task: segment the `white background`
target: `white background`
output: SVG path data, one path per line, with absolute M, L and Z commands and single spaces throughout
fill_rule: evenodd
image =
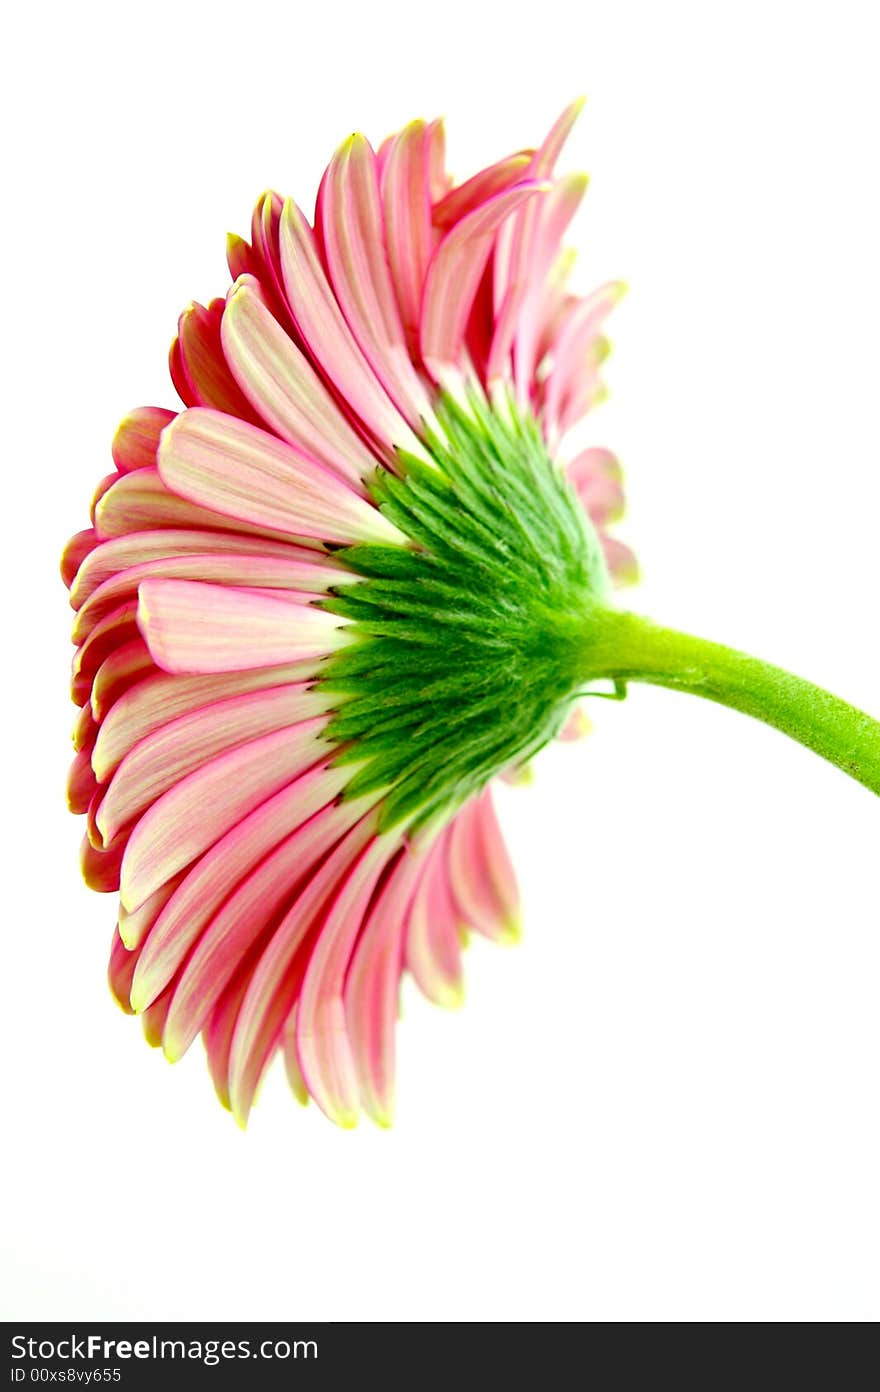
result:
M 269 184 L 309 203 L 334 144 L 357 127 L 377 141 L 415 115 L 447 114 L 450 166 L 457 175 L 540 138 L 560 108 L 580 91 L 590 98 L 565 160 L 594 176 L 575 232 L 582 286 L 623 275 L 631 291 L 613 324 L 610 396 L 588 432 L 624 457 L 632 505 L 624 533 L 639 550 L 646 581 L 628 601 L 659 619 L 742 646 L 797 670 L 880 713 L 876 628 L 880 286 L 875 8 L 872 4 L 393 3 L 44 6 L 14 20 L 4 62 L 4 594 L 4 1207 L 3 1315 L 8 1318 L 633 1319 L 875 1319 L 880 1315 L 878 806 L 870 794 L 776 734 L 722 709 L 644 687 L 622 706 L 593 702 L 594 736 L 544 757 L 532 788 L 508 792 L 501 808 L 522 881 L 527 936 L 519 949 L 470 948 L 466 1009 L 447 1015 L 406 992 L 396 1129 L 343 1132 L 289 1099 L 280 1073 L 270 1077 L 246 1135 L 215 1102 L 199 1047 L 171 1069 L 110 1002 L 103 977 L 114 904 L 82 888 L 76 864 L 81 825 L 66 813 L 68 613 L 56 557 L 105 471 L 115 420 L 136 403 L 174 404 L 164 358 L 181 307 L 225 289 L 224 232 L 247 232 L 253 200 Z

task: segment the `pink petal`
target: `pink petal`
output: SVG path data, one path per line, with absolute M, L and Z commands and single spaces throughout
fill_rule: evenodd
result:
M 519 399 L 535 408 L 541 388 L 536 379 L 537 371 L 551 352 L 572 305 L 578 301 L 568 293 L 567 286 L 576 257 L 572 248 L 562 250 L 551 269 L 534 310 L 535 321 L 532 325 L 531 312 L 527 310 L 514 344 L 514 374 Z
M 422 358 L 434 376 L 442 375 L 444 366 L 458 363 L 468 317 L 498 229 L 511 212 L 529 198 L 547 191 L 547 186 L 534 183 L 518 185 L 492 198 L 457 223 L 441 242 L 433 254 L 426 277 L 421 315 L 420 336 Z
M 221 413 L 204 410 L 188 410 L 165 432 L 159 454 L 159 473 L 168 487 L 192 502 L 226 516 L 293 535 L 311 536 L 330 543 L 349 544 L 366 541 L 402 544 L 404 538 L 377 509 L 324 466 L 266 432 Z
M 548 284 L 559 259 L 564 236 L 583 199 L 588 181 L 585 174 L 571 174 L 558 180 L 541 204 L 532 203 L 517 215 L 522 227 L 504 310 L 504 330 L 497 330 L 493 353 L 497 354 L 498 370 L 504 364 L 511 347 L 511 330 L 515 335 L 515 356 L 520 401 L 529 403 Z
M 303 344 L 287 305 L 281 269 L 280 240 L 280 225 L 284 200 L 278 193 L 269 190 L 257 203 L 252 219 L 253 248 L 258 262 L 258 268 L 255 273 L 272 314 L 294 338 L 298 348 L 303 349 Z
M 302 801 L 302 789 L 314 775 L 299 780 L 297 797 L 286 823 L 275 813 L 273 832 L 276 847 L 260 861 L 253 857 L 250 870 L 223 904 L 217 903 L 211 921 L 200 907 L 197 924 L 206 924 L 181 971 L 175 990 L 165 1037 L 166 1054 L 173 1060 L 182 1056 L 204 1024 L 219 997 L 242 963 L 266 945 L 267 932 L 271 937 L 279 916 L 287 912 L 313 869 L 364 813 L 363 800 L 333 801 L 334 791 L 343 786 L 337 772 L 324 771 L 326 804 L 309 817 L 317 798 Z
M 71 694 L 76 703 L 82 705 L 89 701 L 93 679 L 101 663 L 119 646 L 140 636 L 136 626 L 136 604 L 131 603 L 122 605 L 106 614 L 91 630 L 88 637 L 76 651 L 72 664 Z
M 552 127 L 546 138 L 533 157 L 531 168 L 532 177 L 547 178 L 551 176 L 560 153 L 585 104 L 585 97 L 579 97 L 572 101 L 563 111 Z
M 321 658 L 340 645 L 344 635 L 341 619 L 305 604 L 292 605 L 267 593 L 253 593 L 223 585 L 165 579 L 148 579 L 139 584 L 138 625 L 154 660 L 164 671 L 191 675 L 242 670 Z
M 204 1031 L 203 1036 L 210 1075 L 218 1098 L 226 1110 L 230 1108 L 228 1075 L 230 1050 L 240 1008 L 250 980 L 250 971 L 245 963 L 237 976 L 232 980 L 213 1011 Z
M 423 993 L 434 1003 L 447 1007 L 458 1007 L 463 1001 L 463 981 L 461 965 L 461 933 L 465 926 L 451 893 L 446 865 L 448 828 L 440 836 L 429 854 L 429 861 L 413 895 L 408 917 L 405 944 L 406 964 Z
M 227 364 L 221 341 L 221 323 L 225 306 L 225 299 L 213 299 L 208 310 L 194 301 L 180 317 L 178 327 L 181 363 L 191 389 L 192 404 L 214 408 L 258 425 L 263 423 L 238 385 Z
M 417 353 L 421 301 L 426 271 L 436 238 L 431 221 L 431 165 L 434 128 L 415 120 L 387 143 L 387 154 L 381 178 L 389 265 L 409 351 L 413 355 Z
M 448 843 L 448 872 L 452 895 L 465 922 L 486 936 L 497 941 L 510 941 L 518 938 L 519 926 L 518 894 L 512 868 L 495 817 L 490 795 L 488 790 L 466 804 L 452 825 Z
M 345 984 L 345 1020 L 354 1066 L 358 1077 L 361 1106 L 379 1125 L 389 1126 L 393 1115 L 395 1066 L 395 1029 L 398 1015 L 400 979 L 403 968 L 403 937 L 411 899 L 416 883 L 425 870 L 427 847 L 410 845 L 403 848 L 371 910 L 368 921 L 354 951 Z
M 618 519 L 623 511 L 624 501 L 620 463 L 608 449 L 590 448 L 580 453 L 569 465 L 567 471 L 568 477 L 575 489 L 582 504 L 596 526 L 603 526 Z
M 510 375 L 509 358 L 515 335 L 524 332 L 534 344 L 537 335 L 543 288 L 558 254 L 561 241 L 583 197 L 587 184 L 586 175 L 573 175 L 557 182 L 543 200 L 533 200 L 515 214 L 504 227 L 501 236 L 511 241 L 506 276 L 498 283 L 500 305 L 487 372 L 490 381 Z
M 112 706 L 126 690 L 157 670 L 143 641 L 139 637 L 117 647 L 98 667 L 92 684 L 91 699 L 91 709 L 96 721 L 102 721 Z
M 227 236 L 226 250 L 227 254 L 227 263 L 231 278 L 233 282 L 243 275 L 248 274 L 258 279 L 257 260 L 250 245 L 242 237 L 230 232 Z
M 301 212 L 291 200 L 286 201 L 281 223 L 281 258 L 288 303 L 308 349 L 346 403 L 378 443 L 386 457 L 393 461 L 395 446 L 420 453 L 420 444 L 381 386 L 350 330 L 323 269 L 313 233 Z
M 370 841 L 360 858 L 350 871 L 323 922 L 305 972 L 297 1007 L 296 1042 L 298 1063 L 308 1091 L 328 1117 L 345 1127 L 357 1123 L 359 1108 L 359 1081 L 347 1032 L 344 987 L 349 964 L 378 879 L 400 844 L 400 832 L 393 832 Z
M 299 1066 L 296 1048 L 296 1005 L 290 1013 L 284 1027 L 281 1046 L 288 1083 L 289 1087 L 300 1104 L 306 1106 L 309 1100 L 309 1094 Z
M 90 551 L 80 567 L 70 595 L 71 606 L 78 609 L 107 579 L 118 578 L 119 573 L 142 564 L 164 559 L 176 560 L 184 557 L 231 554 L 240 557 L 252 557 L 259 561 L 274 560 L 280 563 L 303 562 L 310 568 L 303 571 L 304 581 L 296 583 L 296 588 L 322 590 L 331 582 L 328 571 L 332 571 L 334 581 L 341 572 L 331 561 L 309 548 L 292 546 L 289 541 L 276 542 L 214 530 L 167 529 L 130 533 L 109 539 Z M 324 567 L 323 574 L 317 568 Z
M 118 930 L 119 934 L 126 947 L 131 950 L 140 947 L 150 932 L 165 906 L 180 884 L 186 872 L 182 872 L 166 882 L 133 911 L 129 912 L 123 905 L 119 905 Z
M 67 787 L 67 801 L 69 810 L 78 815 L 85 814 L 97 790 L 97 782 L 92 768 L 90 755 L 87 750 L 80 750 L 76 754 L 68 772 Z
M 179 337 L 175 337 L 169 350 L 168 361 L 169 372 L 174 386 L 182 402 L 187 406 L 193 406 L 199 404 L 198 397 L 189 379 L 184 367 Z
M 237 1022 L 230 1060 L 230 1097 L 233 1113 L 242 1125 L 246 1119 L 261 1076 L 299 993 L 308 953 L 302 950 L 320 926 L 322 912 L 332 903 L 361 852 L 374 835 L 375 815 L 367 813 L 342 840 L 301 890 L 265 948 L 253 973 Z M 297 1044 L 301 1068 L 311 1091 L 311 1082 L 304 1068 L 298 1032 L 304 1026 L 299 1011 Z
M 119 478 L 102 498 L 96 510 L 96 524 L 103 540 L 130 533 L 168 528 L 183 530 L 221 530 L 261 536 L 288 543 L 288 534 L 249 524 L 238 518 L 228 518 L 187 501 L 168 489 L 162 481 L 156 467 L 139 470 Z
M 159 407 L 144 407 L 136 409 L 123 419 L 117 429 L 112 446 L 113 459 L 118 471 L 123 474 L 154 465 L 161 431 L 175 418 L 175 412 Z
M 428 128 L 429 162 L 429 186 L 432 208 L 439 204 L 452 186 L 452 179 L 445 167 L 445 127 L 442 117 L 430 123 Z
M 95 526 L 95 516 L 96 510 L 101 500 L 106 493 L 116 482 L 120 476 L 116 471 L 104 477 L 97 486 L 93 494 L 89 510 L 89 514 L 93 527 Z
M 412 367 L 391 276 L 385 226 L 374 153 L 363 135 L 353 135 L 336 153 L 325 174 L 318 199 L 317 224 L 333 289 L 349 326 L 366 360 L 394 403 L 414 428 L 433 414 L 425 388 Z M 426 220 L 430 204 L 423 197 L 423 210 Z
M 100 539 L 93 528 L 89 528 L 72 536 L 66 545 L 61 560 L 61 574 L 65 585 L 69 588 L 73 585 L 78 571 L 84 560 L 88 555 L 99 543 Z
M 117 841 L 104 843 L 96 822 L 97 812 L 101 804 L 103 796 L 103 789 L 97 788 L 90 800 L 86 813 L 86 834 L 90 844 L 98 851 L 107 851 L 119 849 L 127 839 L 128 831 Z
M 294 726 L 321 713 L 322 699 L 303 683 L 232 697 L 169 722 L 135 746 L 123 760 L 108 787 L 96 819 L 103 841 L 108 844 L 124 827 L 184 777 L 226 750 L 282 728 Z
M 610 282 L 600 287 L 584 299 L 577 302 L 568 313 L 553 349 L 553 365 L 547 381 L 545 412 L 552 433 L 554 422 L 558 423 L 564 398 L 583 371 L 584 361 L 590 347 L 595 341 L 607 316 L 621 299 L 626 287 L 622 282 Z
M 502 925 L 502 932 L 496 936 L 506 940 L 519 938 L 521 914 L 519 891 L 512 863 L 498 822 L 490 786 L 476 800 L 476 829 L 482 851 L 485 870 L 494 900 L 496 920 Z
M 129 998 L 132 978 L 137 962 L 137 953 L 129 950 L 120 938 L 118 930 L 114 929 L 108 965 L 108 983 L 115 1000 L 128 1015 L 133 1013 Z
M 305 357 L 262 302 L 251 281 L 242 278 L 231 290 L 222 322 L 222 338 L 229 365 L 244 392 L 279 436 L 325 465 L 343 479 L 356 486 L 375 472 L 377 459 L 358 436 Z
M 587 349 L 580 374 L 573 378 L 560 403 L 556 423 L 557 434 L 560 439 L 576 426 L 587 413 L 604 400 L 607 393 L 600 375 L 600 366 L 607 355 L 608 341 L 600 336 Z M 553 418 L 547 415 L 547 424 L 552 430 Z
M 84 642 L 97 624 L 110 612 L 132 600 L 143 582 L 157 578 L 181 581 L 199 581 L 219 585 L 271 590 L 280 603 L 291 593 L 325 594 L 324 583 L 329 577 L 317 562 L 302 562 L 287 558 L 297 554 L 291 547 L 284 559 L 265 558 L 258 554 L 228 554 L 208 541 L 208 554 L 175 554 L 127 567 L 102 582 L 81 607 L 73 626 L 74 642 Z M 247 538 L 229 537 L 231 541 L 247 541 Z
M 312 664 L 292 664 L 227 674 L 187 677 L 158 672 L 125 692 L 107 713 L 101 724 L 92 754 L 93 766 L 100 781 L 106 782 L 123 758 L 137 743 L 175 719 L 210 706 L 214 703 L 246 693 L 302 680 L 310 671 Z
M 461 947 L 466 931 L 466 925 L 454 900 L 447 869 L 448 849 L 451 827 L 447 827 L 434 844 L 429 862 L 415 890 L 409 910 L 405 943 L 405 958 L 419 988 L 433 1004 L 455 1009 L 464 1002 L 464 981 L 461 968 Z
M 89 888 L 102 893 L 112 893 L 120 888 L 120 868 L 125 847 L 122 843 L 105 850 L 97 850 L 86 835 L 81 843 L 80 850 L 80 866 L 83 877 Z
M 557 737 L 560 742 L 567 743 L 577 742 L 585 737 L 591 732 L 592 726 L 582 707 L 578 706 L 570 713 Z
M 84 751 L 90 753 L 94 746 L 99 727 L 94 718 L 89 704 L 85 704 L 81 709 L 75 723 L 72 739 L 75 751 L 80 752 Z
M 135 826 L 128 844 L 123 865 L 121 897 L 127 911 L 136 908 L 164 882 L 194 860 L 253 811 L 319 761 L 326 750 L 318 738 L 327 721 L 320 718 L 266 735 L 225 753 L 194 771 L 156 801 Z
M 166 992 L 151 1004 L 141 1015 L 142 1028 L 145 1040 L 151 1047 L 156 1048 L 160 1047 L 170 1000 L 170 992 Z
M 640 573 L 637 557 L 628 545 L 604 532 L 600 532 L 600 540 L 609 572 L 616 585 L 622 586 L 637 583 Z
M 447 230 L 497 195 L 528 178 L 528 172 L 534 152 L 528 150 L 518 152 L 480 171 L 469 179 L 451 190 L 433 207 L 432 218 L 435 227 Z

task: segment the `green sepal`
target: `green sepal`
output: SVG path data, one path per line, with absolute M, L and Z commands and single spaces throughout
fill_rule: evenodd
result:
M 608 582 L 598 538 L 560 467 L 549 458 L 536 421 L 506 401 L 494 409 L 475 395 L 463 403 L 444 396 L 437 409 L 439 432 L 426 437 L 433 464 L 400 452 L 395 473 L 381 468 L 369 485 L 374 502 L 408 539 L 407 546 L 361 545 L 336 550 L 334 557 L 359 578 L 337 586 L 324 606 L 348 620 L 347 634 L 356 639 L 325 662 L 318 682 L 337 699 L 325 736 L 343 746 L 338 759 L 361 764 L 346 789 L 346 797 L 383 790 L 381 819 L 386 828 L 405 818 L 419 823 L 463 801 L 503 768 L 524 761 L 559 731 L 579 683 L 578 646 L 586 609 L 602 603 Z

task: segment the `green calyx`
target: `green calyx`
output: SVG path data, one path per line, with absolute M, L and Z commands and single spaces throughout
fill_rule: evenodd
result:
M 536 420 L 506 400 L 494 408 L 476 394 L 464 404 L 446 395 L 437 407 L 438 433 L 426 435 L 431 462 L 401 452 L 397 472 L 381 469 L 370 486 L 375 502 L 406 539 L 401 544 L 352 546 L 335 553 L 354 578 L 336 588 L 323 606 L 345 618 L 351 642 L 324 662 L 317 682 L 330 697 L 331 717 L 324 735 L 336 748 L 336 760 L 353 765 L 345 796 L 377 793 L 383 830 L 405 821 L 413 827 L 448 815 L 503 769 L 525 761 L 559 732 L 575 694 L 609 680 L 619 695 L 633 682 L 664 686 L 723 704 L 761 720 L 793 738 L 880 794 L 880 722 L 835 696 L 759 659 L 616 610 L 609 601 L 607 575 L 597 535 L 558 465 L 549 458 Z
M 349 620 L 353 642 L 328 660 L 321 673 L 320 687 L 338 697 L 326 736 L 341 747 L 338 758 L 358 764 L 346 792 L 350 797 L 382 788 L 384 828 L 406 819 L 421 823 L 458 805 L 504 768 L 527 759 L 557 734 L 582 679 L 580 658 L 585 620 L 593 608 L 602 608 L 608 581 L 598 538 L 559 466 L 549 458 L 535 419 L 507 403 L 497 410 L 476 396 L 464 406 L 446 395 L 436 411 L 442 433 L 427 438 L 432 464 L 401 453 L 398 474 L 382 469 L 370 489 L 379 508 L 409 540 L 406 546 L 358 545 L 335 554 L 360 579 L 337 588 L 325 607 Z

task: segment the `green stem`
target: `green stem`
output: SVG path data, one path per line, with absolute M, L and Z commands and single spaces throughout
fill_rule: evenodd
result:
M 765 662 L 719 644 L 667 629 L 635 614 L 606 610 L 590 612 L 585 628 L 580 676 L 584 682 L 601 678 L 625 681 L 640 681 L 694 694 L 748 714 L 796 739 L 880 795 L 880 722 L 812 683 Z

